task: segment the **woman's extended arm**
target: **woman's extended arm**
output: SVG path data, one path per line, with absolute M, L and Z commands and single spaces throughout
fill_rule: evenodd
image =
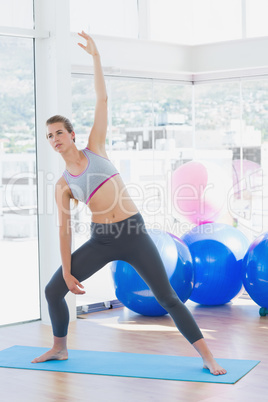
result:
M 55 194 L 58 209 L 59 225 L 60 247 L 62 265 L 62 269 L 63 277 L 69 290 L 75 294 L 84 294 L 85 292 L 78 288 L 83 288 L 83 286 L 71 273 L 71 245 L 72 239 L 71 226 L 70 203 L 70 195 L 69 191 L 64 183 L 62 179 L 57 182 Z
M 100 55 L 94 41 L 89 35 L 82 31 L 83 32 L 78 34 L 87 41 L 86 46 L 80 43 L 77 44 L 93 57 L 94 71 L 94 81 L 96 96 L 96 105 L 95 110 L 94 123 L 89 136 L 88 144 L 88 148 L 94 152 L 106 155 L 105 150 L 105 144 L 107 129 L 107 95 L 105 82 L 103 74 L 101 62 Z

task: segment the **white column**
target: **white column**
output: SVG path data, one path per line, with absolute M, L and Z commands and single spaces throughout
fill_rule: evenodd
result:
M 41 318 L 44 323 L 50 323 L 44 292 L 44 288 L 52 275 L 61 264 L 59 246 L 56 205 L 54 195 L 54 185 L 62 173 L 64 166 L 60 156 L 53 151 L 47 142 L 45 122 L 51 115 L 61 114 L 71 119 L 71 78 L 69 4 L 68 0 L 35 0 L 35 26 L 37 30 L 50 32 L 49 37 L 35 40 L 36 88 L 36 114 L 37 148 L 38 192 L 39 224 L 39 248 L 40 270 L 41 308 Z M 71 321 L 76 318 L 75 296 L 68 293 L 67 300 L 69 307 Z

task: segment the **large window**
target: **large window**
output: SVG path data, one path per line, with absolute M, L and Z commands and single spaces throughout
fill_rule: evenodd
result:
M 129 38 L 138 38 L 138 19 L 137 0 L 132 0 L 70 0 L 71 32 L 80 32 L 82 29 L 92 34 L 96 34 L 113 36 L 117 36 Z
M 239 39 L 242 37 L 242 17 L 241 0 L 193 0 L 193 25 L 194 33 L 193 42 L 194 44 L 215 42 Z
M 71 31 L 77 32 L 83 29 L 93 34 L 134 38 L 141 37 L 149 40 L 181 44 L 192 45 L 264 36 L 268 35 L 267 19 L 268 5 L 267 0 L 194 0 L 190 1 L 184 0 L 144 0 L 144 2 L 138 2 L 134 0 L 70 0 L 71 12 Z M 14 19 L 15 15 L 9 13 L 8 18 Z M 13 0 L 13 3 L 18 2 L 20 0 Z
M 202 164 L 207 169 L 208 177 L 206 199 L 212 202 L 213 208 L 210 221 L 221 222 L 238 227 L 249 239 L 253 239 L 268 228 L 268 210 L 266 206 L 267 171 L 268 149 L 268 121 L 266 117 L 268 106 L 267 94 L 268 88 L 268 80 L 241 81 L 237 80 L 205 83 L 197 85 L 147 79 L 137 79 L 106 77 L 107 86 L 109 94 L 109 122 L 107 142 L 110 157 L 120 172 L 136 204 L 143 215 L 147 226 L 168 231 L 180 236 L 192 227 L 193 223 L 187 216 L 174 208 L 172 194 L 172 183 L 174 172 L 192 161 Z M 95 103 L 92 77 L 86 76 L 82 78 L 73 76 L 73 118 L 80 138 L 85 146 L 93 121 Z M 108 266 L 87 282 L 89 299 L 78 297 L 78 305 L 113 299 L 113 287 Z M 73 211 L 76 223 L 76 247 L 86 240 L 90 235 L 88 230 L 90 219 L 88 208 L 81 207 Z M 184 184 L 191 188 L 193 176 L 191 171 L 185 170 L 190 179 Z M 102 284 L 102 289 L 97 285 L 100 279 Z
M 185 44 L 193 44 L 193 33 L 192 2 L 183 0 L 149 0 L 149 12 L 148 16 L 149 38 L 151 40 L 165 42 Z
M 268 34 L 267 16 L 268 12 L 268 4 L 267 0 L 246 0 L 246 21 L 247 37 L 254 37 L 267 36 Z
M 179 0 L 150 0 L 149 3 L 148 13 L 149 39 L 154 40 L 191 45 L 214 42 L 238 39 L 242 38 L 242 4 L 241 0 L 195 0 L 191 1 Z
M 37 226 L 36 166 L 35 155 L 35 128 L 33 50 L 33 40 L 25 39 L 0 37 L 0 153 L 1 157 L 0 164 L 0 227 L 1 283 L 0 302 L 1 308 L 0 325 L 36 319 L 40 318 L 39 303 L 39 278 L 38 255 Z
M 6 26 L 11 27 L 33 29 L 33 0 L 0 0 L 0 26 Z
M 131 38 L 140 38 L 156 41 L 166 42 L 189 45 L 194 45 L 264 36 L 268 35 L 267 19 L 268 5 L 266 0 L 188 0 L 146 0 L 142 1 L 128 0 L 70 0 L 71 20 L 71 31 L 76 32 L 83 29 L 93 34 Z

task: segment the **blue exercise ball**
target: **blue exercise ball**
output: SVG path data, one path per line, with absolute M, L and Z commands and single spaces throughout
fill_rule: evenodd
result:
M 264 233 L 252 242 L 243 260 L 242 277 L 243 283 L 246 290 L 250 296 L 258 305 L 262 307 L 260 310 L 260 315 L 264 315 L 268 314 L 268 246 L 268 233 Z
M 249 246 L 249 242 L 245 235 L 237 229 L 227 224 L 215 223 L 207 223 L 196 227 L 186 234 L 181 237 L 189 248 L 193 260 L 194 274 L 194 285 L 190 300 L 203 305 L 221 305 L 229 302 L 233 299 L 243 290 L 242 275 L 242 261 Z
M 146 229 L 156 246 L 162 259 L 164 266 L 171 284 L 181 300 L 184 302 L 189 298 L 193 287 L 193 267 L 190 253 L 187 247 L 181 240 L 173 238 L 166 232 L 158 230 L 154 230 Z M 116 296 L 121 303 L 134 312 L 147 316 L 163 316 L 168 312 L 160 305 L 147 285 L 130 264 L 124 261 L 114 261 L 111 265 L 111 270 L 114 282 Z

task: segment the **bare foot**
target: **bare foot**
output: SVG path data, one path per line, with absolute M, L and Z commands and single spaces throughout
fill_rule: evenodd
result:
M 214 375 L 222 375 L 227 373 L 227 371 L 218 364 L 212 356 L 206 359 L 203 359 L 204 365 L 203 367 L 206 369 L 210 370 L 210 373 Z
M 68 358 L 68 353 L 67 349 L 61 350 L 56 350 L 52 348 L 52 349 L 40 356 L 34 359 L 31 363 L 37 363 L 44 362 L 50 360 L 67 360 Z

